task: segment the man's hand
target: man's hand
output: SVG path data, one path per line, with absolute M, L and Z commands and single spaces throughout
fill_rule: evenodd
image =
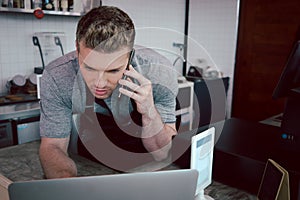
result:
M 156 109 L 153 98 L 152 90 L 152 86 L 151 82 L 142 75 L 135 70 L 131 65 L 129 69 L 124 74 L 130 78 L 124 80 L 122 79 L 118 82 L 123 85 L 130 89 L 120 88 L 120 92 L 125 95 L 135 100 L 137 107 L 138 112 L 142 114 L 142 118 L 143 128 L 141 137 L 144 145 L 147 150 L 151 153 L 155 160 L 159 161 L 168 158 L 168 153 L 171 147 L 171 141 L 172 136 L 177 134 L 175 127 L 175 124 L 164 124 L 162 120 L 160 115 Z M 138 85 L 129 79 L 132 78 L 138 81 Z
M 130 97 L 130 98 L 134 99 L 137 105 L 137 111 L 146 117 L 152 118 L 154 113 L 155 109 L 153 98 L 151 81 L 147 79 L 142 75 L 135 70 L 132 66 L 130 66 L 128 71 L 125 71 L 125 75 L 134 79 L 138 81 L 139 85 L 135 83 L 129 78 L 125 80 L 123 79 L 119 80 L 119 84 L 123 85 L 130 89 L 130 90 L 124 88 L 120 88 L 120 92 L 125 95 Z

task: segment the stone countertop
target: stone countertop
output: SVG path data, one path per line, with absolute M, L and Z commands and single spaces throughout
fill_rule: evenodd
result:
M 40 143 L 38 140 L 33 142 L 25 143 L 20 145 L 8 147 L 0 149 L 0 173 L 12 181 L 20 181 L 37 180 L 44 179 L 44 175 L 39 158 L 38 153 Z M 100 175 L 107 174 L 113 174 L 117 173 L 116 171 L 98 163 L 88 160 L 80 156 L 76 155 L 70 155 L 75 162 L 77 166 L 78 170 L 78 176 Z
M 37 180 L 44 179 L 44 176 L 38 155 L 38 151 L 40 142 L 38 140 L 33 142 L 27 143 L 15 146 L 8 147 L 0 149 L 0 173 L 12 181 L 20 181 Z M 256 199 L 256 197 L 245 192 L 214 181 L 210 186 L 206 188 L 205 193 L 208 194 L 216 200 L 252 200 Z M 78 172 L 78 176 L 85 176 L 100 175 L 115 174 L 119 172 L 100 164 L 86 159 L 80 156 L 76 155 L 69 155 L 75 162 L 77 166 Z M 165 170 L 172 170 L 179 169 L 175 166 L 170 166 L 165 168 Z

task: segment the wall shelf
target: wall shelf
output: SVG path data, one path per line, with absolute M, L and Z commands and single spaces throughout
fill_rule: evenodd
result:
M 43 10 L 44 14 L 47 15 L 51 15 L 68 16 L 82 16 L 82 13 L 77 12 L 73 12 L 57 11 L 47 10 Z M 16 8 L 12 8 L 0 7 L 0 12 L 17 13 L 33 14 L 34 10 L 35 9 L 28 9 Z

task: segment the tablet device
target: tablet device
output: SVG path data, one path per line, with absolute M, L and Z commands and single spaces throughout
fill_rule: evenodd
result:
M 266 164 L 264 172 L 259 189 L 258 194 L 257 196 L 259 200 L 289 200 L 290 198 L 289 183 L 289 179 L 288 172 L 282 167 L 272 159 L 268 159 L 267 163 Z

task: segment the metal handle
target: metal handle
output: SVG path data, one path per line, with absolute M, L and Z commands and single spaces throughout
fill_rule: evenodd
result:
M 33 44 L 36 46 L 38 46 L 41 58 L 43 70 L 45 67 L 43 56 L 42 51 L 39 41 L 38 37 L 34 36 L 32 37 L 33 41 Z
M 60 38 L 57 36 L 54 37 L 55 43 L 56 45 L 60 46 L 62 54 L 63 56 L 64 54 L 63 47 L 62 46 Z

